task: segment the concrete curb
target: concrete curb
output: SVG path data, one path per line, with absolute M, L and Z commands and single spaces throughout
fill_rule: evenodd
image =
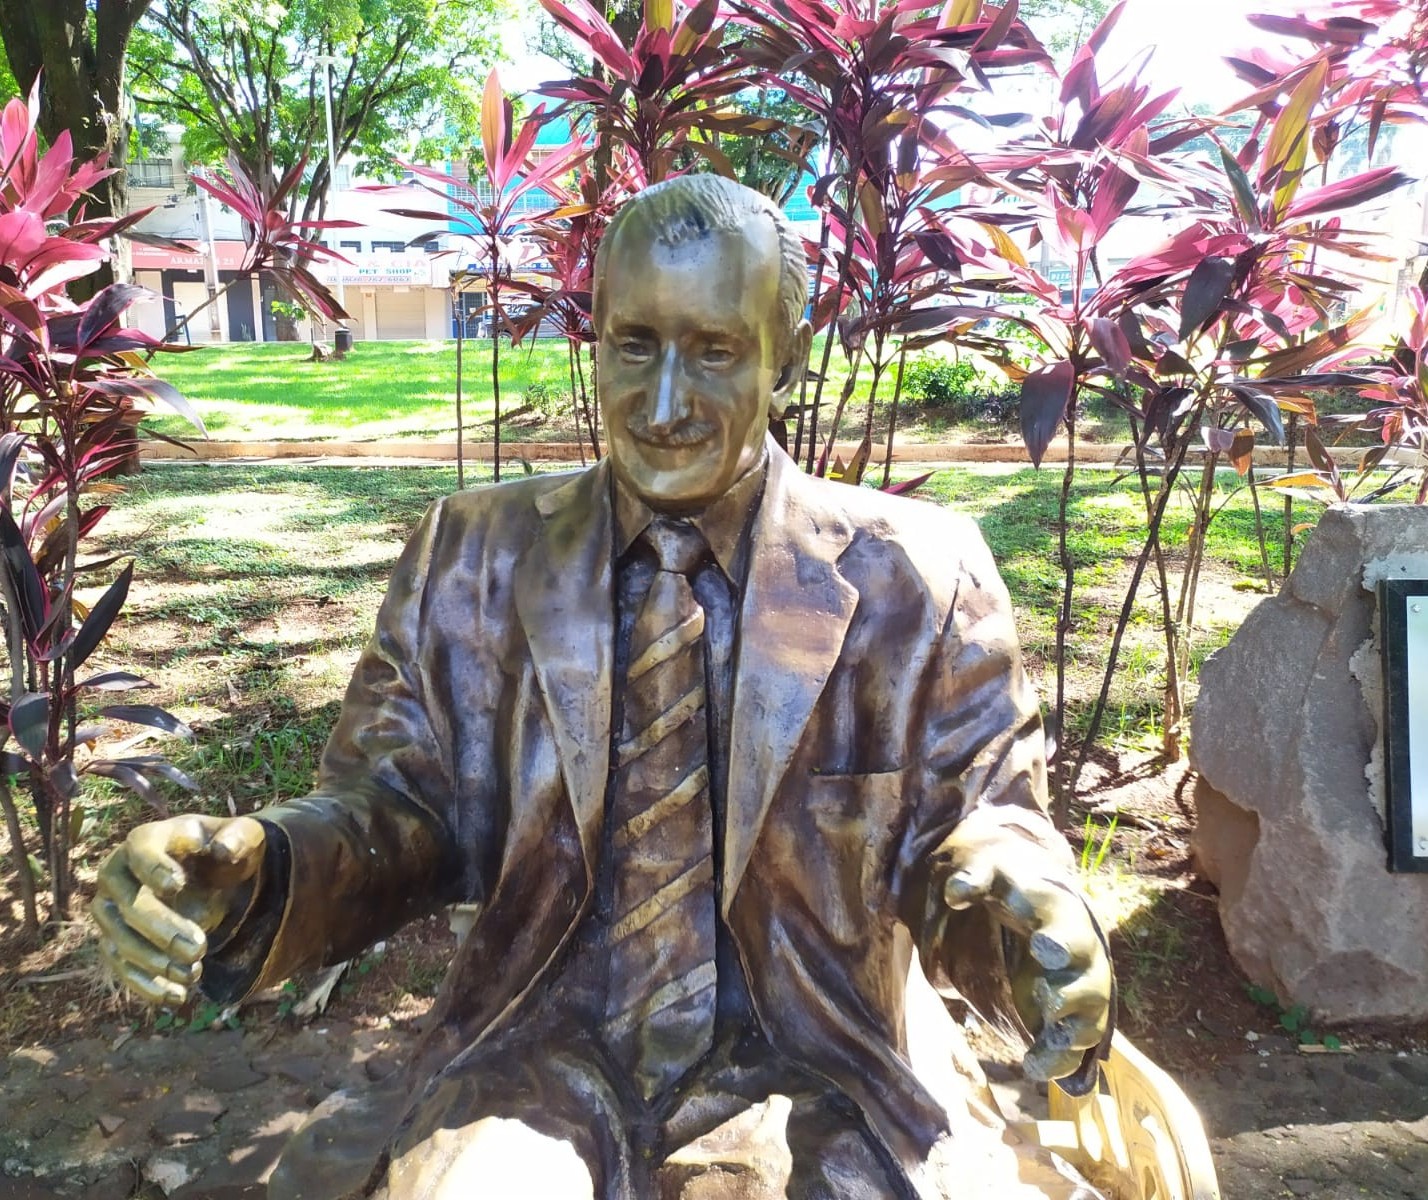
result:
M 141 442 L 140 458 L 145 461 L 187 461 L 208 462 L 235 459 L 360 459 L 456 461 L 455 441 L 408 440 L 395 439 L 367 441 L 202 441 L 192 443 L 192 453 L 164 441 Z M 927 464 L 1030 463 L 1030 456 L 1020 443 L 906 443 L 894 445 L 893 462 Z M 579 463 L 582 451 L 577 443 L 533 442 L 502 442 L 502 460 Z M 1111 464 L 1119 460 L 1125 448 L 1118 444 L 1079 444 L 1076 453 L 1078 463 Z M 495 448 L 491 441 L 466 442 L 463 455 L 470 462 L 490 462 Z M 1283 467 L 1287 457 L 1283 449 L 1263 447 L 1256 450 L 1256 466 Z M 1057 440 L 1048 449 L 1042 463 L 1057 464 L 1066 462 L 1066 442 Z M 1362 449 L 1332 451 L 1340 465 L 1357 465 Z M 835 456 L 848 460 L 857 450 L 855 442 L 835 445 Z M 1298 463 L 1309 470 L 1305 455 L 1296 455 Z M 874 452 L 874 461 L 882 463 L 882 454 Z

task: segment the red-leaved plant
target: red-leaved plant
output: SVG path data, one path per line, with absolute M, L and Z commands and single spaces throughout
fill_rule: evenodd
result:
M 85 559 L 81 546 L 109 510 L 102 497 L 119 489 L 107 476 L 132 453 L 136 422 L 152 399 L 167 403 L 202 431 L 197 415 L 174 388 L 150 375 L 137 351 L 157 348 L 156 339 L 121 324 L 124 313 L 147 291 L 127 284 L 112 284 L 81 305 L 69 301 L 64 286 L 94 271 L 108 255 L 101 244 L 145 214 L 104 221 L 84 220 L 83 193 L 106 173 L 102 162 L 75 162 L 67 132 L 42 154 L 37 133 L 38 91 L 28 101 L 12 100 L 0 117 L 0 580 L 8 685 L 0 705 L 0 795 L 28 933 L 38 935 L 41 925 L 32 862 L 12 780 L 29 796 L 38 833 L 37 851 L 49 869 L 53 919 L 67 916 L 70 890 L 70 850 L 84 775 L 106 776 L 152 800 L 158 777 L 191 787 L 183 773 L 156 754 L 107 757 L 101 747 L 112 722 L 154 727 L 169 733 L 188 734 L 184 723 L 152 704 L 105 703 L 104 696 L 152 686 L 135 673 L 118 669 L 85 670 L 125 603 L 133 566 L 125 565 L 96 599 L 81 603 L 77 590 L 100 585 L 118 558 Z M 50 225 L 69 219 L 68 227 L 53 233 Z
M 494 401 L 493 476 L 499 482 L 501 469 L 500 335 L 515 332 L 505 308 L 502 294 L 511 291 L 515 269 L 520 266 L 517 237 L 533 220 L 549 216 L 549 211 L 536 215 L 525 212 L 522 200 L 533 191 L 550 195 L 557 213 L 569 198 L 560 182 L 589 156 L 585 141 L 577 136 L 536 162 L 533 152 L 544 114 L 543 104 L 517 126 L 512 103 L 504 94 L 495 68 L 485 81 L 481 125 L 483 168 L 491 199 L 483 200 L 466 182 L 445 171 L 402 163 L 420 181 L 417 185 L 455 209 L 390 208 L 394 215 L 441 222 L 441 227 L 416 240 L 432 238 L 449 229 L 473 242 L 480 254 L 487 285 L 486 310 L 491 313 L 492 359 L 491 379 Z M 388 195 L 406 195 L 411 185 L 379 185 L 365 190 Z M 458 486 L 464 486 L 464 463 L 461 453 L 461 423 L 458 392 Z M 462 366 L 458 357 L 458 381 Z

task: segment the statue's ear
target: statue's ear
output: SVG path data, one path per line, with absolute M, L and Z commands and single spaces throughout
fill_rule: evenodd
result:
M 775 416 L 783 416 L 805 374 L 812 338 L 812 325 L 806 320 L 802 320 L 789 338 L 787 351 L 775 382 L 771 398 L 770 409 Z

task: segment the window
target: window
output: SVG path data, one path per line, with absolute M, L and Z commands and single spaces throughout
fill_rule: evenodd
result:
M 361 252 L 363 244 L 359 241 L 351 241 L 343 240 L 338 243 L 339 249 L 344 251 Z
M 392 241 L 372 240 L 371 247 L 373 251 L 386 251 L 394 253 L 403 253 L 406 248 L 406 243 L 399 241 Z
M 171 188 L 175 187 L 175 174 L 172 161 L 134 161 L 127 162 L 126 167 L 128 183 L 132 187 Z

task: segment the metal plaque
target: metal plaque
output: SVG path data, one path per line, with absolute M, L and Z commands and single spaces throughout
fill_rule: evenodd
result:
M 1382 582 L 1379 593 L 1386 710 L 1385 735 L 1389 860 L 1390 870 L 1428 872 L 1428 580 L 1394 580 Z

